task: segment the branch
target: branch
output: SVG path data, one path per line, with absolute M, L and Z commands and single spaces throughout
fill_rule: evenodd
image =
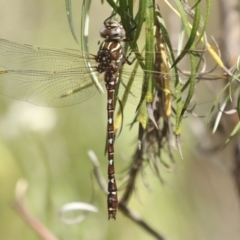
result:
M 42 223 L 33 216 L 27 208 L 25 204 L 25 198 L 27 187 L 27 181 L 23 179 L 21 179 L 17 182 L 16 189 L 16 199 L 13 207 L 18 213 L 32 229 L 44 240 L 58 240 Z
M 128 208 L 126 203 L 129 199 L 131 195 L 132 189 L 132 187 L 130 191 L 127 187 L 125 193 L 125 201 L 120 200 L 118 207 L 119 211 L 121 211 L 124 215 L 130 219 L 136 224 L 138 225 L 151 235 L 155 237 L 156 239 L 161 240 L 166 240 L 166 238 L 161 234 L 156 231 L 147 223 L 143 220 L 135 213 Z M 100 165 L 97 157 L 93 151 L 89 151 L 88 154 L 93 164 L 94 168 L 94 174 L 102 191 L 107 195 L 107 185 L 102 173 L 101 174 Z M 128 186 L 134 186 L 136 178 L 132 178 L 132 183 Z M 140 170 L 138 169 L 139 170 L 135 172 L 137 172 Z M 137 173 L 135 176 L 136 177 Z

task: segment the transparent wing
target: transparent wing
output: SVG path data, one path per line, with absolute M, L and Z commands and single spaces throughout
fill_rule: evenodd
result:
M 97 89 L 91 78 L 95 78 L 99 75 L 94 66 L 95 62 L 94 57 L 88 56 L 84 59 L 82 52 L 77 50 L 67 49 L 59 49 L 38 47 L 22 44 L 12 42 L 4 39 L 0 39 L 0 66 L 3 70 L 0 70 L 0 93 L 10 97 L 30 102 L 39 105 L 56 107 L 72 105 L 82 102 L 93 96 Z M 138 104 L 142 93 L 145 89 L 144 82 L 144 77 L 147 73 L 139 68 L 135 71 L 133 66 L 129 66 L 125 64 L 121 75 L 120 82 L 119 97 L 122 98 L 127 91 L 128 95 L 128 102 Z M 175 76 L 170 73 L 151 72 L 147 72 L 150 80 L 155 84 L 155 77 L 164 74 L 168 77 L 170 85 L 174 86 L 174 82 Z M 85 62 L 89 63 L 92 67 L 86 66 Z M 174 87 L 172 93 L 174 96 Z M 184 80 L 186 76 L 181 79 Z M 127 86 L 131 83 L 130 87 Z
M 96 88 L 91 79 L 91 74 L 98 74 L 96 73 L 91 73 L 85 65 L 84 60 L 80 51 L 68 49 L 59 49 L 43 48 L 20 44 L 9 41 L 8 40 L 0 39 L 0 65 L 3 69 L 0 73 L 0 92 L 5 95 L 14 98 L 30 102 L 39 105 L 56 107 L 72 105 L 82 102 L 90 98 L 96 92 Z
M 79 71 L 74 72 L 70 71 L 60 72 L 40 71 L 20 70 L 8 70 L 7 72 L 3 73 L 0 72 L 0 84 L 1 92 L 6 95 L 13 98 L 23 100 L 37 105 L 54 107 L 67 106 L 82 102 L 90 98 L 96 92 L 96 88 L 87 74 L 87 76 L 85 76 Z
M 12 42 L 4 39 L 0 39 L 0 67 L 13 70 L 29 70 L 52 71 L 63 71 L 71 69 L 79 69 L 83 72 L 86 68 L 84 64 L 84 60 L 83 60 L 81 51 L 69 49 L 57 49 L 51 48 L 37 47 L 29 45 Z
M 175 95 L 175 91 L 179 91 L 176 87 L 176 82 L 179 81 L 181 86 L 182 98 L 184 99 L 187 95 L 189 84 L 188 86 L 188 81 L 190 76 L 194 76 L 190 73 L 190 65 L 189 60 L 187 55 L 178 67 L 183 71 L 177 71 L 177 75 L 174 71 L 170 65 L 167 72 L 147 71 L 141 70 L 140 66 L 136 69 L 132 70 L 135 67 L 125 64 L 122 72 L 121 73 L 119 92 L 119 97 L 120 99 L 126 94 L 125 91 L 129 92 L 127 93 L 128 97 L 127 102 L 137 105 L 139 102 L 142 93 L 147 91 L 147 87 L 144 82 L 144 77 L 147 75 L 155 88 L 163 91 L 164 92 L 169 92 L 174 99 Z M 215 96 L 211 95 L 205 91 L 206 88 L 211 87 L 214 89 L 216 86 L 216 80 L 225 79 L 226 75 L 223 74 L 221 70 L 215 68 L 206 70 L 206 62 L 205 58 L 200 64 L 199 71 L 195 75 L 196 80 L 196 84 L 195 88 L 196 92 L 200 92 L 202 96 L 204 96 L 206 101 L 213 101 Z M 128 83 L 133 79 L 130 89 L 128 89 Z

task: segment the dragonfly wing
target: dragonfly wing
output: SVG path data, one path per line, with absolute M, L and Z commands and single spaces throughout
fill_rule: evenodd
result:
M 134 105 L 138 105 L 142 94 L 145 94 L 147 90 L 147 85 L 144 84 L 145 75 L 149 75 L 149 80 L 154 87 L 159 90 L 164 94 L 170 94 L 173 101 L 176 95 L 176 91 L 175 87 L 176 83 L 176 75 L 171 73 L 151 72 L 152 71 L 145 72 L 139 68 L 136 72 L 129 70 L 128 66 L 124 68 L 121 74 L 120 83 L 118 94 L 118 97 L 122 102 L 124 98 L 128 99 L 123 101 L 134 104 Z M 214 76 L 208 75 L 210 81 L 203 80 L 198 81 L 195 87 L 195 93 L 192 99 L 192 106 L 205 103 L 210 103 L 214 101 L 215 95 L 210 93 L 206 90 L 210 88 L 210 84 L 214 89 L 216 86 L 216 81 L 211 81 Z M 181 93 L 183 102 L 186 98 L 188 93 L 188 88 L 184 89 L 184 84 L 188 82 L 189 77 L 180 73 L 178 77 L 182 88 Z M 198 96 L 200 93 L 201 97 Z M 156 82 L 157 79 L 158 85 Z M 162 84 L 159 82 L 162 81 Z
M 82 72 L 75 72 L 71 71 L 59 72 L 39 71 L 21 70 L 9 70 L 7 71 L 0 71 L 0 92 L 5 95 L 13 98 L 22 100 L 27 101 L 34 104 L 43 106 L 56 107 L 67 106 L 79 103 L 84 101 L 88 99 L 93 96 L 96 91 L 96 88 L 87 73 L 86 77 Z
M 81 51 L 70 49 L 60 49 L 39 47 L 23 44 L 12 42 L 4 39 L 0 39 L 0 67 L 13 70 L 29 70 L 52 71 L 63 71 L 69 69 L 73 69 L 80 68 L 86 72 L 86 68 L 83 57 Z
M 38 47 L 12 42 L 4 39 L 0 39 L 0 69 L 0 88 L 1 86 L 0 92 L 7 96 L 18 99 L 27 101 L 39 105 L 56 107 L 72 105 L 89 99 L 95 92 L 96 88 L 92 80 L 92 76 L 93 74 L 96 78 L 98 74 L 92 68 L 91 73 L 84 63 L 95 59 L 84 59 L 81 51 L 69 49 L 59 49 Z
M 121 72 L 120 79 L 121 80 L 119 84 L 120 84 L 118 94 L 119 99 L 122 100 L 127 97 L 126 101 L 135 105 L 137 105 L 139 101 L 141 96 L 143 83 L 144 77 L 143 73 L 141 74 L 140 75 L 134 72 L 129 70 L 124 67 L 124 70 Z

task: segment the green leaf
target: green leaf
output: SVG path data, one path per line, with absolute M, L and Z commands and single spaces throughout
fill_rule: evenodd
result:
M 111 7 L 112 7 L 115 12 L 119 13 L 119 8 L 117 4 L 116 5 L 116 1 L 112 0 L 107 0 L 107 1 Z
M 235 127 L 231 133 L 229 137 L 226 141 L 224 145 L 224 149 L 225 148 L 234 136 L 239 132 L 240 128 L 240 122 L 238 122 L 238 123 Z
M 146 43 L 145 48 L 145 63 L 144 70 L 146 71 L 144 75 L 144 81 L 142 87 L 142 92 L 140 101 L 138 105 L 137 109 L 140 107 L 144 100 L 146 100 L 146 104 L 153 101 L 153 96 L 154 80 L 152 74 L 147 74 L 147 72 L 152 71 L 153 71 L 154 61 L 154 9 L 151 0 L 146 0 L 145 13 L 145 39 Z M 141 61 L 140 64 L 141 66 Z
M 232 99 L 232 97 L 236 91 L 239 91 L 240 85 L 238 84 L 233 88 L 232 89 L 231 84 L 236 80 L 236 76 L 237 78 L 239 77 L 238 74 L 237 75 L 232 77 L 220 92 L 216 98 L 213 104 L 210 112 L 208 118 L 208 123 L 210 122 L 213 115 L 214 111 L 217 106 L 219 106 L 219 103 L 222 99 L 222 105 L 221 103 L 220 111 L 217 116 L 215 120 L 213 131 L 213 133 L 216 131 L 219 124 L 222 116 L 222 112 L 227 104 L 228 101 Z M 239 115 L 239 98 L 237 104 L 237 110 Z
M 94 67 L 92 67 L 90 62 L 89 59 L 89 52 L 88 45 L 89 39 L 88 41 L 89 23 L 89 12 L 91 4 L 91 0 L 84 0 L 82 6 L 82 15 L 81 20 L 82 18 L 81 25 L 81 48 L 85 63 L 86 66 L 89 70 L 90 71 L 92 80 L 99 92 L 104 93 L 104 91 L 101 84 L 100 83 L 96 74 L 95 73 Z
M 238 95 L 237 106 L 237 111 L 239 119 L 240 121 L 240 94 Z
M 200 11 L 200 7 L 198 3 L 196 6 L 196 11 L 195 9 L 194 19 L 191 31 L 190 30 L 190 29 L 187 18 L 185 12 L 182 12 L 182 7 L 180 3 L 179 5 L 180 15 L 181 13 L 184 15 L 181 15 L 184 28 L 185 32 L 186 31 L 188 38 L 188 40 L 181 53 L 175 61 L 172 67 L 176 65 L 189 51 L 194 44 L 198 31 L 201 18 Z
M 141 105 L 138 111 L 137 119 L 138 121 L 141 125 L 143 129 L 146 129 L 148 120 L 148 114 L 146 106 L 147 106 L 146 103 L 145 98 L 142 105 L 141 103 Z
M 199 37 L 199 41 L 201 41 L 202 37 L 206 34 L 205 32 L 207 25 L 210 15 L 211 11 L 211 5 L 212 1 L 210 0 L 206 0 L 206 10 L 204 12 L 205 14 L 203 23 L 203 25 L 201 20 L 200 25 L 201 33 Z
M 223 114 L 223 112 L 227 104 L 228 99 L 227 101 L 226 99 L 226 101 L 224 101 L 220 108 L 215 120 L 215 121 L 212 133 L 215 133 L 220 122 L 221 118 Z
M 181 126 L 180 122 L 183 105 L 182 100 L 182 93 L 181 89 L 182 87 L 179 80 L 178 72 L 177 67 L 175 67 L 175 66 L 171 68 L 172 77 L 172 81 L 174 81 L 174 85 L 175 89 L 174 97 L 176 100 L 176 126 L 175 133 L 176 135 L 180 135 L 181 131 Z M 167 30 L 166 26 L 162 17 L 161 14 L 158 9 L 155 9 L 156 19 L 157 17 L 157 23 L 160 24 L 160 28 L 161 28 L 165 44 L 166 44 L 168 50 L 168 58 L 171 65 L 175 61 L 175 57 L 173 51 L 171 43 Z
M 191 29 L 188 21 L 187 16 L 180 1 L 176 0 L 175 1 L 175 2 L 178 8 L 178 10 L 180 14 L 183 26 L 185 32 L 188 37 L 188 40 L 182 52 L 175 62 L 174 62 L 173 66 L 175 66 L 177 62 L 181 60 L 183 56 L 187 53 L 190 48 L 195 50 L 195 44 L 194 42 L 196 37 L 200 22 L 200 8 L 199 4 L 196 5 L 193 23 L 193 25 Z M 196 73 L 199 66 L 196 63 L 196 59 L 195 57 L 191 52 L 190 57 L 191 71 L 191 75 L 187 83 L 189 85 L 188 89 L 188 93 L 185 101 L 183 105 L 182 110 L 179 117 L 178 115 L 176 118 L 176 131 L 177 133 L 181 126 L 181 121 L 187 108 L 188 107 L 193 96 L 196 82 Z M 179 114 L 179 109 L 177 113 Z
M 75 32 L 73 23 L 72 12 L 71 0 L 65 0 L 66 10 L 68 21 L 69 25 L 72 35 L 77 43 L 78 43 L 78 40 L 76 35 Z M 90 2 L 92 1 L 90 0 L 89 0 Z
M 147 0 L 147 5 L 145 17 L 145 31 L 146 43 L 145 50 L 146 48 L 145 55 L 145 69 L 148 73 L 148 71 L 153 71 L 154 61 L 154 9 L 152 4 L 152 0 Z M 148 103 L 153 101 L 153 97 L 154 81 L 153 76 L 148 74 L 145 74 L 144 76 L 143 92 L 145 95 L 146 103 Z M 144 87 L 146 87 L 147 91 L 144 89 Z

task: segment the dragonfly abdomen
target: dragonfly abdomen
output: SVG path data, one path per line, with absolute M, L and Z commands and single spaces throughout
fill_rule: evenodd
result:
M 108 196 L 107 200 L 108 212 L 108 218 L 116 218 L 117 208 L 118 205 L 117 188 L 115 177 L 114 158 L 114 142 L 115 138 L 114 119 L 114 113 L 115 107 L 114 103 L 116 86 L 119 78 L 119 71 L 124 62 L 123 48 L 121 42 L 125 36 L 125 32 L 120 23 L 111 20 L 104 23 L 104 27 L 101 31 L 101 37 L 107 38 L 101 45 L 97 55 L 95 59 L 98 64 L 97 67 L 97 71 L 100 73 L 104 72 L 104 76 L 105 84 L 107 91 L 107 113 L 108 117 L 107 132 L 107 142 L 108 164 Z

